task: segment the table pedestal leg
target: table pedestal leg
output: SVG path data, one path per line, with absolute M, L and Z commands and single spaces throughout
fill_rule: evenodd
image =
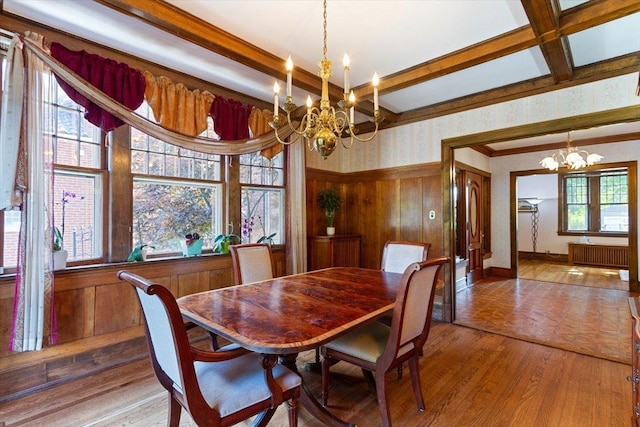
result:
M 300 403 L 310 414 L 328 426 L 343 427 L 355 427 L 356 425 L 342 420 L 331 413 L 317 401 L 304 381 L 302 381 L 300 397 Z M 280 363 L 299 374 L 296 364 L 297 353 L 280 356 Z

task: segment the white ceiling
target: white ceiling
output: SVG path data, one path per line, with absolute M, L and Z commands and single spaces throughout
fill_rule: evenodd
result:
M 368 84 L 375 70 L 382 77 L 380 105 L 394 113 L 402 113 L 503 86 L 549 75 L 550 71 L 541 48 L 535 46 L 388 93 L 384 89 L 383 78 L 528 25 L 529 19 L 521 2 L 513 0 L 341 0 L 328 0 L 327 57 L 334 62 L 332 83 L 343 87 L 342 55 L 347 52 L 351 58 L 351 87 Z M 131 14 L 124 14 L 100 3 L 136 3 L 132 1 L 55 0 L 4 0 L 0 3 L 5 11 L 194 76 L 263 101 L 271 101 L 275 77 L 236 62 L 151 25 Z M 168 0 L 169 3 L 282 59 L 282 74 L 286 57 L 291 54 L 295 64 L 294 86 L 296 82 L 296 70 L 303 69 L 316 75 L 322 54 L 322 2 L 306 0 Z M 640 51 L 640 11 L 570 35 L 567 39 L 574 68 Z M 558 0 L 562 10 L 580 6 L 586 1 Z M 308 93 L 294 87 L 294 102 L 301 106 Z

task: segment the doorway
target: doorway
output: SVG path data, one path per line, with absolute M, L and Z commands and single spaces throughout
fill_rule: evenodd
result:
M 563 184 L 562 175 L 555 171 L 515 171 L 516 187 L 515 191 L 517 208 L 515 233 L 517 266 L 516 278 L 616 290 L 629 290 L 628 271 L 632 263 L 630 253 L 625 257 L 629 258 L 621 262 L 617 252 L 629 249 L 629 236 L 621 233 L 606 236 L 601 233 L 586 233 L 581 235 L 562 233 L 563 225 L 562 216 L 562 192 Z M 635 162 L 624 163 L 606 164 L 575 173 L 578 177 L 585 175 L 584 179 L 597 180 L 593 183 L 598 191 L 600 187 L 599 176 L 625 173 L 628 178 L 628 192 L 632 192 L 636 188 L 635 175 Z M 584 250 L 598 251 L 598 256 L 591 265 L 569 258 L 570 252 L 567 247 L 571 244 L 590 244 Z M 628 215 L 623 218 L 629 218 L 627 229 L 632 230 L 637 228 L 635 224 L 635 215 Z M 594 219 L 594 226 L 603 223 L 598 229 L 606 229 L 607 218 Z M 613 205 L 596 211 L 599 216 L 601 211 L 604 216 L 609 211 L 617 211 Z M 634 212 L 631 198 L 627 193 L 628 211 Z M 622 218 L 614 217 L 609 213 L 610 220 L 619 219 L 621 224 L 626 223 Z M 600 200 L 597 195 L 589 200 Z M 612 225 L 608 228 L 620 229 Z M 605 264 L 612 261 L 612 265 Z

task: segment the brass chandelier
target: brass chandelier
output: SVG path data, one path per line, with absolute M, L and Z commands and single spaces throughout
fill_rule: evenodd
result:
M 375 125 L 375 131 L 367 138 L 360 138 L 355 135 L 354 113 L 355 109 L 355 96 L 353 91 L 349 92 L 349 57 L 345 54 L 343 61 L 344 71 L 344 90 L 343 99 L 338 102 L 337 108 L 331 105 L 329 98 L 329 79 L 332 74 L 332 62 L 327 59 L 327 0 L 323 1 L 323 26 L 324 34 L 323 59 L 318 64 L 320 68 L 318 74 L 322 81 L 320 108 L 315 107 L 310 96 L 306 99 L 306 113 L 302 118 L 299 125 L 295 126 L 292 122 L 291 114 L 297 107 L 292 101 L 291 91 L 293 63 L 290 56 L 286 63 L 287 76 L 286 101 L 283 108 L 287 115 L 285 122 L 283 117 L 279 117 L 279 86 L 277 81 L 274 85 L 274 116 L 269 125 L 275 130 L 275 135 L 278 141 L 283 144 L 291 144 L 297 141 L 301 136 L 305 139 L 310 150 L 314 149 L 325 159 L 334 151 L 339 138 L 345 148 L 351 148 L 354 139 L 364 142 L 369 141 L 374 138 L 377 133 L 379 124 L 383 119 L 379 114 L 378 93 L 379 78 L 375 72 L 373 77 L 374 97 L 374 117 L 370 119 Z M 295 137 L 288 141 L 283 141 L 277 131 L 283 126 L 289 126 Z M 350 142 L 345 143 L 344 133 Z
M 544 168 L 557 171 L 560 165 L 564 165 L 569 168 L 575 170 L 592 165 L 603 159 L 603 156 L 593 153 L 571 146 L 571 139 L 568 132 L 566 142 L 568 146 L 564 149 L 560 150 L 550 156 L 544 158 L 539 162 Z

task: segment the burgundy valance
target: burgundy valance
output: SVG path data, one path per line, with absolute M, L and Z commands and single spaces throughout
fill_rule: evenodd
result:
M 143 102 L 146 83 L 144 77 L 141 72 L 125 64 L 84 51 L 72 51 L 54 41 L 49 48 L 53 57 L 114 100 L 133 110 L 139 107 Z M 85 118 L 91 123 L 99 127 L 106 132 L 110 131 L 124 124 L 122 120 L 104 110 L 79 93 L 56 74 L 56 79 L 67 95 L 74 101 L 86 109 Z
M 241 102 L 229 99 L 216 95 L 211 106 L 210 114 L 213 120 L 216 134 L 223 140 L 233 141 L 234 140 L 241 140 L 249 138 L 249 116 L 253 108 L 251 105 L 244 106 Z

